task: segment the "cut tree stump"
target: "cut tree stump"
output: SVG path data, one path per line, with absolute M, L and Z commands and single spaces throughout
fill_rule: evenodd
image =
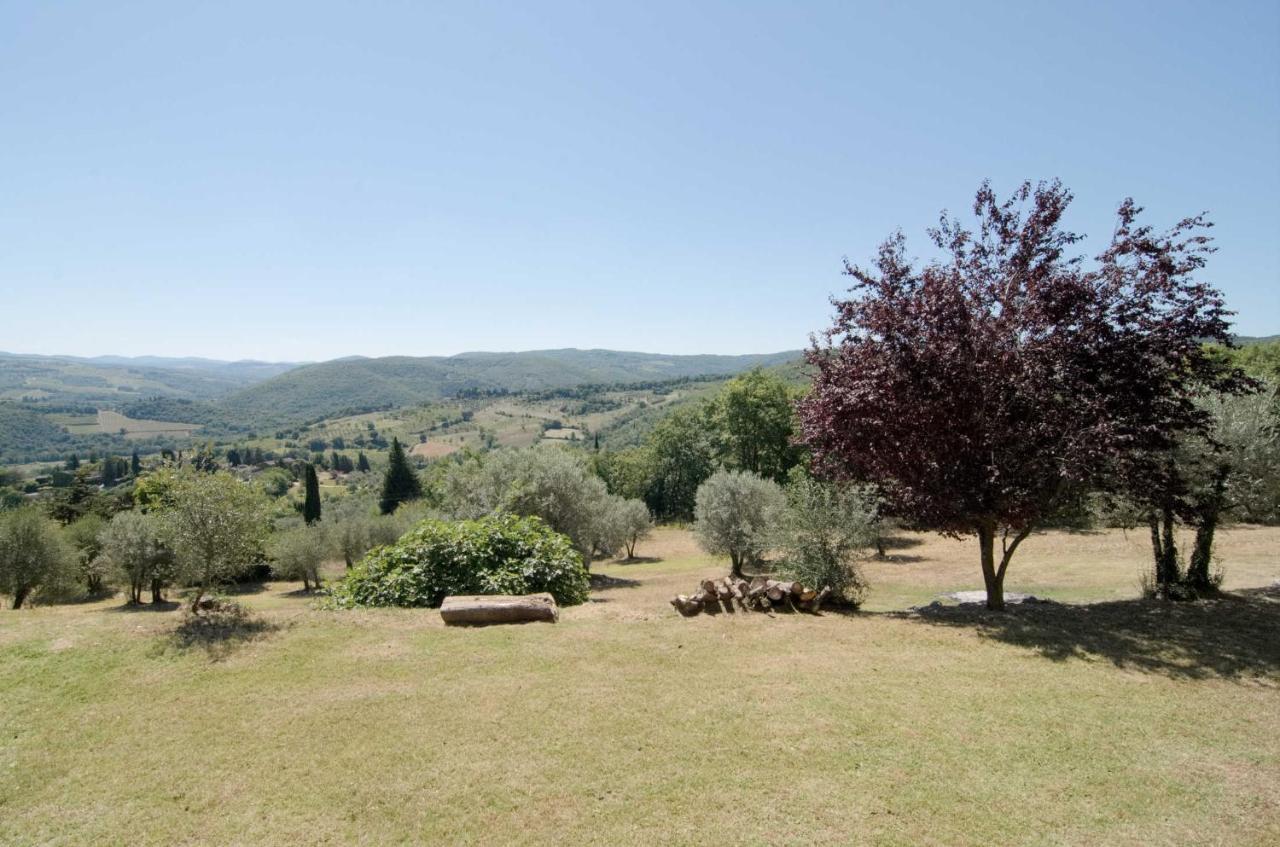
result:
M 558 621 L 558 607 L 553 597 L 547 593 L 525 595 L 458 595 L 445 598 L 440 608 L 441 617 L 447 625 L 478 625 L 540 621 L 554 622 Z

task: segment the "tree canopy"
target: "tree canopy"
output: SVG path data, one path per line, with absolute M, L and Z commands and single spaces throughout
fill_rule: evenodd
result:
M 1120 206 L 1114 237 L 1091 266 L 1070 251 L 1082 238 L 1060 226 L 1073 195 L 1057 181 L 1023 186 L 1002 202 L 987 183 L 975 195 L 973 230 L 946 213 L 930 235 L 940 257 L 918 268 L 908 257 L 901 233 L 883 243 L 872 269 L 845 263 L 854 285 L 849 298 L 837 301 L 835 322 L 807 356 L 816 373 L 812 392 L 799 404 L 803 435 L 821 475 L 879 483 L 892 509 L 916 522 L 951 534 L 977 533 L 990 608 L 1003 608 L 1003 578 L 1014 549 L 1076 487 L 1157 478 L 1164 468 L 1154 457 L 1171 448 L 1181 433 L 1206 430 L 1209 416 L 1193 402 L 1195 391 L 1206 386 L 1231 390 L 1244 376 L 1204 349 L 1206 339 L 1229 347 L 1228 314 L 1218 291 L 1196 277 L 1212 249 L 1203 216 L 1185 218 L 1164 234 L 1138 222 L 1140 208 L 1129 199 Z M 995 538 L 1003 539 L 1000 562 L 994 560 Z

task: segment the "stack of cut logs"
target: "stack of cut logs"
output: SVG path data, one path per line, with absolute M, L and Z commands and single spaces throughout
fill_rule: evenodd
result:
M 745 611 L 762 611 L 768 613 L 778 606 L 794 611 L 818 612 L 831 591 L 829 585 L 820 591 L 812 589 L 799 582 L 771 580 L 760 575 L 749 581 L 731 576 L 716 580 L 703 580 L 696 594 L 675 596 L 670 602 L 682 615 L 691 616 L 704 612 L 734 611 L 735 605 Z

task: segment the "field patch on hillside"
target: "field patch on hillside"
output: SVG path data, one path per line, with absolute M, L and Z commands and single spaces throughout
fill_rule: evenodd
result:
M 133 419 L 117 412 L 106 410 L 99 410 L 97 414 L 97 431 L 105 433 L 121 433 L 128 437 L 145 438 L 166 435 L 185 438 L 200 427 L 198 425 L 180 422 L 139 419 Z
M 413 445 L 409 451 L 412 456 L 430 459 L 439 458 L 452 454 L 460 449 L 458 445 L 433 440 Z

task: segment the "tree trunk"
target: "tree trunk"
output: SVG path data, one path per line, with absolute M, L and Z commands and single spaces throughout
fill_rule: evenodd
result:
M 1152 546 L 1154 563 L 1154 570 L 1157 586 L 1159 586 L 1163 571 L 1163 552 L 1160 531 L 1159 520 L 1154 512 L 1149 515 L 1148 520 Z
M 163 582 L 159 579 L 153 579 L 151 582 L 151 604 L 157 604 L 163 602 Z M 139 591 L 139 602 L 141 599 L 141 588 Z
M 1220 517 L 1228 472 L 1228 468 L 1224 465 L 1218 468 L 1214 476 L 1212 489 L 1202 506 L 1186 578 L 1187 582 L 1194 588 L 1201 591 L 1213 588 L 1210 572 L 1212 549 L 1216 527 Z
M 12 609 L 15 610 L 19 609 L 30 593 L 30 588 L 23 587 L 16 588 L 13 596 Z
M 731 575 L 736 578 L 740 579 L 744 577 L 743 568 L 743 557 L 737 552 L 730 552 L 731 564 Z
M 979 525 L 978 530 L 982 570 L 987 594 L 987 609 L 994 611 L 1004 611 L 1003 571 L 997 571 L 994 556 L 995 527 L 993 522 Z
M 1180 578 L 1177 549 L 1174 534 L 1174 515 L 1171 506 L 1167 505 L 1162 508 L 1160 517 L 1161 527 L 1161 534 L 1160 557 L 1157 564 L 1157 583 L 1162 586 L 1171 586 L 1177 583 Z

